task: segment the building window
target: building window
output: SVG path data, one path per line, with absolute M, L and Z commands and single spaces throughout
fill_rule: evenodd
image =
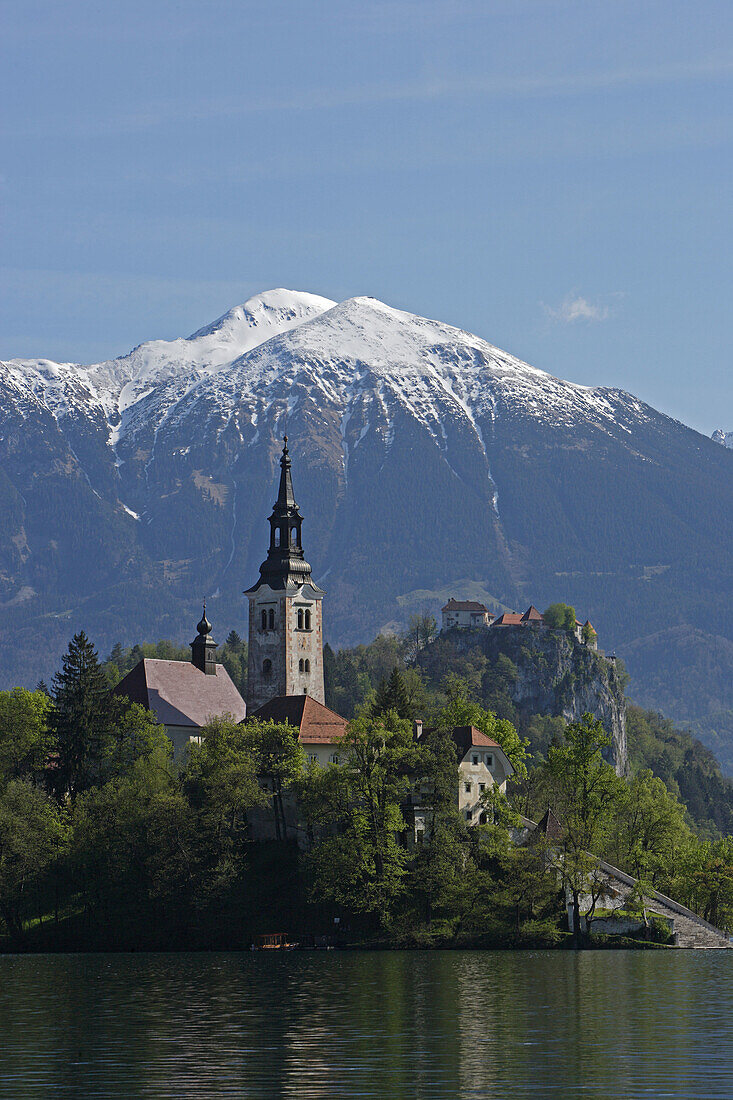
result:
M 309 673 L 310 671 L 310 661 L 309 659 L 305 659 L 304 666 L 305 664 L 305 673 Z
M 292 545 L 297 545 L 297 526 L 292 526 L 291 531 L 291 541 Z
M 279 528 L 276 528 L 274 534 L 274 545 L 276 548 L 280 546 L 281 537 Z
M 476 767 L 479 763 L 479 757 L 476 753 L 472 758 L 472 764 Z
M 264 608 L 261 613 L 261 628 L 264 632 L 267 628 L 267 612 Z
M 339 764 L 339 753 L 335 753 L 331 755 L 331 762 L 335 764 Z
M 464 785 L 464 786 L 466 793 L 470 793 L 471 791 L 471 783 L 467 781 Z
M 306 609 L 304 614 L 305 624 L 305 629 L 310 631 L 311 627 L 311 613 L 309 609 Z
M 301 658 L 299 661 L 299 672 L 303 673 L 304 669 L 304 660 Z
M 479 783 L 479 790 L 482 794 L 484 792 L 486 788 L 486 784 L 484 783 Z
M 471 820 L 472 816 L 472 811 L 470 808 L 465 811 L 466 820 Z
M 317 762 L 317 755 L 315 754 L 309 754 L 308 758 L 310 763 L 312 763 L 312 764 Z
M 270 680 L 272 676 L 272 662 L 268 657 L 263 661 L 262 670 L 263 676 L 265 680 Z
M 268 628 L 273 631 L 274 628 L 274 610 L 269 608 L 268 615 Z
M 487 754 L 486 757 L 486 764 L 490 769 L 493 765 L 493 755 L 491 754 Z
M 303 628 L 303 624 L 304 620 L 303 615 L 303 610 L 298 608 L 297 615 L 297 629 L 302 630 Z

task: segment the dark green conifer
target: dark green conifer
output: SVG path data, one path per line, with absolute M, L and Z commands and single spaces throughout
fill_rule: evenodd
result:
M 73 799 L 76 795 L 102 779 L 103 763 L 111 748 L 114 716 L 115 710 L 109 684 L 94 647 L 82 630 L 73 637 L 62 660 L 62 668 L 54 677 L 52 685 L 53 708 L 51 714 L 51 727 L 55 738 L 56 766 L 51 773 L 51 783 L 57 796 L 62 798 L 67 794 Z

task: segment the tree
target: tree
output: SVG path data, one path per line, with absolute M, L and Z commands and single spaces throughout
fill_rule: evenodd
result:
M 32 784 L 28 778 L 13 778 L 0 788 L 0 913 L 11 937 L 18 944 L 22 943 L 24 932 L 24 919 L 33 903 L 36 888 L 50 864 L 57 858 L 66 838 L 66 827 L 62 811 L 43 789 Z
M 411 615 L 407 628 L 401 636 L 401 646 L 405 661 L 409 663 L 413 663 L 422 649 L 436 638 L 438 631 L 437 624 L 433 615 L 428 613 Z
M 44 771 L 51 742 L 48 720 L 52 700 L 41 691 L 31 692 L 21 688 L 15 688 L 11 691 L 0 693 L 0 782 L 22 777 L 40 778 Z
M 569 724 L 564 731 L 564 745 L 549 747 L 547 760 L 543 767 L 553 794 L 554 807 L 563 825 L 562 855 L 558 868 L 572 896 L 575 938 L 580 937 L 580 899 L 583 894 L 591 892 L 591 906 L 586 918 L 590 923 L 600 891 L 600 879 L 596 873 L 598 858 L 606 847 L 614 815 L 624 796 L 624 783 L 602 756 L 602 752 L 611 742 L 600 720 L 586 713 L 579 722 Z
M 343 743 L 346 756 L 345 763 L 329 770 L 333 777 L 326 784 L 316 777 L 321 792 L 341 807 L 339 835 L 321 839 L 315 844 L 308 861 L 313 883 L 313 895 L 374 916 L 383 927 L 390 923 L 394 901 L 404 892 L 407 854 L 397 839 L 406 826 L 400 808 L 410 786 L 411 777 L 419 765 L 420 751 L 413 739 L 411 725 L 391 711 L 377 718 L 363 716 L 351 722 Z M 317 808 L 311 804 L 309 811 L 313 819 L 319 817 Z
M 50 778 L 57 797 L 69 795 L 72 800 L 82 791 L 103 780 L 103 765 L 112 748 L 112 733 L 115 709 L 108 681 L 98 659 L 96 651 L 84 632 L 82 631 L 73 637 L 62 660 L 62 670 L 55 675 L 53 682 L 53 707 L 51 713 L 51 727 L 55 738 L 56 766 Z
M 690 906 L 711 923 L 730 932 L 733 928 L 733 837 L 729 836 L 713 841 L 701 841 L 692 843 L 681 860 L 680 892 Z
M 667 789 L 661 779 L 654 777 L 651 771 L 644 769 L 621 788 L 610 830 L 610 851 L 615 863 L 637 878 L 648 880 L 654 887 L 668 889 L 674 877 L 678 860 L 681 854 L 689 845 L 691 834 L 685 820 L 684 808 Z
M 286 723 L 278 723 L 271 721 L 255 721 L 244 726 L 246 741 L 256 761 L 257 772 L 271 790 L 277 840 L 288 840 L 288 831 L 284 795 L 286 790 L 297 781 L 303 770 L 304 754 L 298 739 L 298 729 Z
M 396 665 L 392 671 L 388 680 L 383 679 L 380 683 L 371 711 L 373 718 L 385 715 L 390 711 L 395 711 L 400 719 L 409 718 L 409 708 L 407 691 L 403 674 Z
M 520 737 L 512 723 L 505 719 L 498 719 L 495 714 L 483 708 L 469 697 L 466 684 L 455 676 L 448 685 L 448 700 L 437 716 L 437 724 L 441 729 L 448 730 L 454 727 L 472 725 L 499 744 L 511 762 L 517 779 L 527 776 L 526 759 L 528 742 Z
M 576 613 L 573 607 L 564 603 L 556 603 L 549 606 L 543 613 L 543 618 L 546 625 L 552 629 L 564 630 L 571 634 L 575 632 L 576 618 Z
M 238 650 L 242 648 L 243 643 L 241 638 L 235 630 L 231 630 L 226 639 L 225 644 L 234 650 Z

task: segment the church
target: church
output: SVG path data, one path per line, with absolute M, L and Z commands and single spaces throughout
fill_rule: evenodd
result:
M 325 706 L 323 654 L 323 590 L 315 583 L 304 554 L 302 538 L 303 519 L 294 495 L 287 435 L 280 459 L 279 491 L 269 519 L 269 546 L 256 583 L 245 592 L 249 602 L 248 682 L 246 704 L 223 666 L 216 663 L 216 650 L 205 608 L 191 647 L 191 662 L 142 659 L 113 690 L 153 711 L 171 739 L 178 757 L 212 718 L 227 716 L 236 721 L 268 720 L 288 724 L 298 729 L 298 737 L 308 761 L 324 766 L 341 762 L 348 721 Z M 496 783 L 503 791 L 514 768 L 499 745 L 473 727 L 458 727 L 452 731 L 457 760 L 457 805 L 468 823 L 480 821 L 482 792 Z M 420 810 L 413 816 L 416 841 L 425 828 Z M 414 723 L 416 740 L 423 736 L 421 722 Z

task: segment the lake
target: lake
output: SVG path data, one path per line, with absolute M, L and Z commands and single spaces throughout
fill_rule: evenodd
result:
M 637 1097 L 732 1098 L 733 1094 L 733 952 L 346 952 L 0 956 L 0 1096 L 13 1098 L 66 1097 L 156 1097 L 332 1098 Z

